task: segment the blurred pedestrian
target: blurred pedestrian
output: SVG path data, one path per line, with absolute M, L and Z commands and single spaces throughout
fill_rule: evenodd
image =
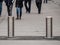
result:
M 1 17 L 2 7 L 3 0 L 0 0 L 0 15 Z
M 15 19 L 19 19 L 20 18 L 21 20 L 22 13 L 23 1 L 24 0 L 16 0 L 16 4 L 15 2 L 16 6 L 15 4 L 16 8 L 17 18 Z
M 7 8 L 8 16 L 12 16 L 12 12 L 13 4 L 14 0 L 5 0 L 5 1 Z
M 47 3 L 48 0 L 44 0 L 44 3 Z
M 31 0 L 23 0 L 26 2 L 24 2 L 26 10 L 26 14 L 27 12 L 30 13 L 31 11 Z
M 37 8 L 38 8 L 38 14 L 42 13 L 41 12 L 41 10 L 42 0 L 35 0 Z

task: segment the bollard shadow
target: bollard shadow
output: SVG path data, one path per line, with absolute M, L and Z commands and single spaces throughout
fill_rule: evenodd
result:
M 51 38 L 46 38 L 44 37 L 45 40 L 55 40 L 60 41 L 60 36 L 54 36 Z
M 56 40 L 60 41 L 60 36 L 54 36 L 53 40 Z
M 8 41 L 8 39 L 19 40 L 43 40 L 45 38 L 42 36 L 17 36 L 13 38 L 7 38 Z
M 0 40 L 7 40 L 7 36 L 0 36 Z
M 55 40 L 60 41 L 60 36 L 53 36 L 53 38 L 45 38 L 45 36 L 20 36 L 10 37 L 4 36 L 0 36 L 0 40 Z
M 43 40 L 44 38 L 44 36 L 20 36 L 10 37 L 4 36 L 0 36 L 0 40 Z

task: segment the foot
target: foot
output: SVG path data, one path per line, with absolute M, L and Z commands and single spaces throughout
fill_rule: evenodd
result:
M 38 14 L 41 14 L 39 11 Z
M 28 13 L 30 13 L 29 11 Z
M 21 20 L 21 16 L 19 19 Z
M 30 11 L 26 11 L 26 13 L 30 13 Z
M 40 14 L 39 12 L 38 14 Z

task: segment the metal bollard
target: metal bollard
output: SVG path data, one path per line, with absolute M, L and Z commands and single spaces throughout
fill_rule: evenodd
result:
M 14 37 L 14 17 L 10 16 L 8 18 L 8 37 Z
M 46 19 L 46 38 L 52 38 L 52 17 L 51 16 L 47 16 Z

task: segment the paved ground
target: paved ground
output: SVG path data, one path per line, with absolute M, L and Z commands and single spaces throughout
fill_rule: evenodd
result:
M 46 16 L 52 16 L 53 18 L 53 36 L 60 36 L 60 19 L 59 21 L 60 17 L 60 6 L 55 4 L 51 2 L 48 2 L 48 4 L 44 4 L 43 2 L 42 6 L 42 10 L 41 14 L 38 14 L 37 11 L 35 3 L 32 3 L 32 7 L 31 14 L 26 13 L 28 14 L 25 13 L 25 8 L 23 8 L 23 11 L 22 20 L 16 20 L 16 11 L 14 6 L 13 8 L 13 14 L 12 14 L 15 18 L 15 36 L 37 36 L 45 36 L 46 32 L 45 27 L 45 20 Z M 60 45 L 60 41 L 58 40 L 44 40 L 46 39 L 42 40 L 40 40 L 36 39 L 38 40 L 0 40 L 0 44 L 3 45 Z M 5 4 L 3 4 L 3 10 L 2 17 L 0 17 L 0 36 L 7 36 L 7 13 Z M 35 38 L 37 37 L 34 37 L 32 38 L 32 37 L 31 38 L 33 39 L 34 38 Z M 38 37 L 37 38 L 41 39 Z M 25 38 L 26 38 L 27 37 L 25 37 Z M 23 39 L 23 38 L 22 37 L 22 39 Z
M 45 36 L 46 31 L 45 27 L 46 28 L 45 24 L 46 26 L 45 21 L 46 16 L 52 16 L 53 18 L 53 36 L 60 36 L 60 24 L 59 26 L 60 22 L 60 19 L 59 21 L 60 17 L 60 6 L 57 5 L 51 2 L 47 3 L 49 4 L 42 4 L 42 10 L 41 14 L 38 14 L 37 11 L 35 3 L 32 3 L 32 9 L 30 14 L 26 13 L 25 12 L 25 8 L 23 8 L 22 20 L 16 20 L 16 11 L 14 6 L 13 9 L 13 14 L 12 14 L 15 18 L 15 36 Z M 7 13 L 5 4 L 3 4 L 3 10 L 2 17 L 0 17 L 0 26 L 1 24 L 0 29 L 0 35 L 3 36 L 7 36 Z
M 52 0 L 54 3 L 60 6 L 60 0 Z

